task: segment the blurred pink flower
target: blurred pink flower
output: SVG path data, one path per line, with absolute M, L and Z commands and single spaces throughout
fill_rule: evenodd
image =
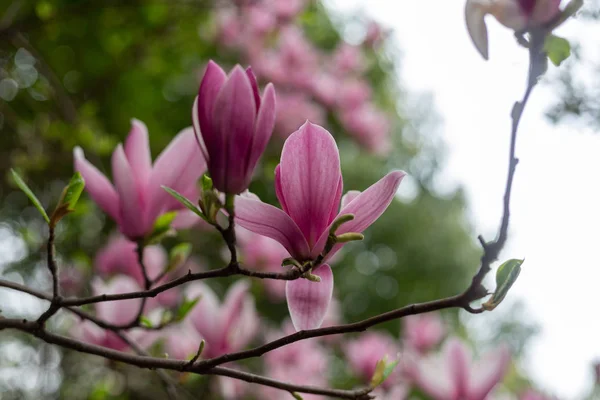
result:
M 340 87 L 340 80 L 335 76 L 327 72 L 323 72 L 319 75 L 314 77 L 312 81 L 311 90 L 312 95 L 320 102 L 327 107 L 331 107 L 335 105 L 338 95 L 338 91 Z M 314 119 L 306 118 L 312 121 Z
M 108 277 L 119 274 L 123 274 L 132 277 L 140 287 L 143 287 L 144 281 L 142 270 L 137 258 L 136 248 L 136 244 L 119 235 L 111 237 L 107 245 L 98 251 L 94 263 L 95 269 L 100 276 L 104 277 Z M 154 245 L 144 247 L 143 257 L 143 261 L 150 279 L 153 280 L 159 276 L 167 266 L 168 261 L 167 252 L 160 246 Z M 148 306 L 155 305 L 174 306 L 178 302 L 180 295 L 177 290 L 167 290 L 148 300 Z M 167 275 L 157 283 L 163 283 L 169 279 Z
M 261 36 L 270 33 L 276 26 L 276 17 L 268 7 L 258 2 L 257 4 L 246 7 L 241 11 L 246 18 L 246 27 L 254 34 Z M 258 40 L 257 38 L 253 38 L 253 40 Z
M 486 59 L 488 58 L 488 37 L 485 16 L 489 14 L 493 15 L 500 23 L 509 28 L 518 31 L 532 27 L 539 26 L 552 20 L 560 11 L 560 0 L 467 0 L 465 8 L 465 13 L 467 28 L 473 42 L 480 54 Z
M 283 70 L 288 84 L 297 88 L 310 89 L 313 79 L 319 68 L 319 53 L 312 43 L 306 38 L 302 30 L 295 26 L 290 26 L 281 30 L 278 45 L 280 61 L 280 66 Z
M 282 268 L 281 264 L 283 259 L 289 256 L 286 250 L 279 242 L 264 236 L 255 233 L 241 227 L 237 227 L 237 242 L 240 247 L 244 265 L 254 270 L 272 272 L 281 272 Z M 269 279 L 266 279 L 261 281 L 266 290 L 267 294 L 274 300 L 281 300 L 285 298 L 285 281 Z
M 239 42 L 242 30 L 242 25 L 237 16 L 236 11 L 228 8 L 223 8 L 219 7 L 216 12 L 217 30 L 217 41 L 221 44 L 228 47 L 234 47 L 239 44 Z
M 370 87 L 366 81 L 353 78 L 355 79 L 349 79 L 341 83 L 338 89 L 338 93 L 337 106 L 343 110 L 343 112 L 350 112 L 365 104 L 371 97 L 372 92 Z
M 59 282 L 61 290 L 63 295 L 68 296 L 74 296 L 80 293 L 83 288 L 84 284 L 85 275 L 80 268 L 75 265 L 69 265 L 59 270 Z
M 377 400 L 403 400 L 407 399 L 410 389 L 408 385 L 404 383 L 398 383 L 386 390 L 386 388 L 380 386 L 375 389 L 372 393 Z
M 194 144 L 193 130 L 189 128 L 182 130 L 163 151 L 152 166 L 147 127 L 140 121 L 132 119 L 132 128 L 123 147 L 120 143 L 112 154 L 112 172 L 115 186 L 97 169 L 86 160 L 82 149 L 78 147 L 74 148 L 75 169 L 81 173 L 86 182 L 86 190 L 101 209 L 117 222 L 122 233 L 133 240 L 140 239 L 151 232 L 156 218 L 167 211 L 178 210 L 184 207 L 161 188 L 162 185 L 169 187 L 188 197 L 197 197 L 196 182 L 206 169 L 206 165 L 201 153 Z
M 364 381 L 368 383 L 374 374 L 377 362 L 387 356 L 389 361 L 398 360 L 399 348 L 395 339 L 386 334 L 378 332 L 367 332 L 362 334 L 356 339 L 347 342 L 344 348 L 345 356 L 352 371 Z M 396 370 L 392 375 L 385 380 L 382 384 L 384 388 L 389 388 L 398 383 L 399 375 Z
M 142 303 L 142 299 L 129 299 L 127 300 L 100 302 L 95 304 L 96 317 L 105 322 L 116 325 L 125 325 L 133 321 L 137 314 Z M 75 325 L 71 331 L 74 337 L 87 342 L 117 350 L 124 350 L 128 348 L 127 344 L 120 339 L 114 332 L 99 327 L 92 322 L 87 320 L 83 320 Z M 94 295 L 107 294 L 118 294 L 139 291 L 141 289 L 132 277 L 120 275 L 105 283 L 99 278 L 94 278 L 91 284 Z M 136 339 L 140 336 L 134 334 L 144 334 L 140 331 L 134 331 L 132 336 Z
M 216 389 L 221 395 L 224 400 L 236 400 L 244 398 L 246 394 L 251 393 L 252 385 L 249 383 L 238 379 L 221 376 L 218 376 L 215 381 Z M 236 367 L 239 371 L 242 368 Z
M 275 91 L 272 84 L 267 85 L 262 96 L 260 95 L 255 76 L 250 69 L 244 71 L 239 65 L 235 66 L 229 76 L 215 63 L 210 61 L 208 65 L 192 110 L 194 128 L 199 145 L 208 163 L 208 169 L 216 189 L 224 193 L 237 194 L 246 190 L 252 178 L 253 172 L 258 160 L 264 151 L 271 136 L 275 120 Z
M 352 192 L 351 197 L 342 199 L 342 179 L 338 147 L 328 131 L 307 121 L 302 127 L 287 139 L 282 150 L 281 161 L 275 171 L 275 181 L 276 193 L 283 210 L 248 196 L 237 196 L 236 201 L 236 221 L 242 227 L 276 240 L 283 245 L 292 257 L 299 261 L 315 259 L 324 249 L 332 222 L 340 215 L 353 214 L 355 218 L 341 226 L 336 233 L 361 232 L 373 223 L 386 209 L 391 202 L 404 175 L 402 171 L 393 171 L 362 193 Z M 333 277 L 329 265 L 323 264 L 312 271 L 321 278 L 321 282 L 313 282 L 303 279 L 286 282 L 286 296 L 292 321 L 298 330 L 315 328 L 321 325 L 328 308 L 333 288 Z M 341 249 L 344 243 L 337 243 L 328 254 L 325 261 Z M 338 213 L 341 201 L 343 207 Z
M 442 340 L 446 333 L 446 328 L 442 320 L 438 314 L 432 313 L 409 316 L 403 319 L 403 327 L 402 334 L 404 343 L 410 348 L 415 350 L 420 353 L 425 353 L 433 348 Z
M 414 383 L 435 400 L 484 400 L 497 383 L 501 381 L 506 373 L 510 362 L 510 353 L 507 347 L 501 346 L 486 354 L 478 360 L 473 360 L 471 353 L 465 344 L 457 339 L 451 339 L 446 342 L 439 354 L 415 360 L 414 368 L 411 372 Z
M 374 21 L 370 21 L 367 25 L 366 30 L 366 34 L 363 43 L 366 46 L 371 48 L 376 47 L 382 43 L 385 40 L 386 32 L 378 22 Z
M 553 400 L 554 398 L 546 396 L 542 394 L 531 389 L 529 389 L 519 396 L 519 400 Z
M 269 0 L 270 5 L 279 19 L 286 21 L 289 21 L 296 17 L 305 8 L 308 1 L 306 0 Z
M 239 281 L 230 287 L 222 304 L 210 287 L 201 282 L 196 282 L 189 286 L 186 291 L 187 298 L 201 297 L 199 301 L 189 314 L 189 318 L 202 338 L 207 342 L 203 354 L 204 358 L 214 357 L 227 353 L 241 350 L 253 339 L 257 332 L 259 324 L 259 320 L 253 299 L 249 292 L 249 284 L 245 281 Z
M 281 94 L 278 98 L 277 107 L 276 124 L 277 132 L 281 137 L 286 138 L 292 133 L 298 129 L 308 120 L 312 121 L 316 124 L 322 124 L 326 121 L 324 109 L 304 95 L 299 93 Z
M 358 74 L 362 73 L 366 68 L 366 63 L 361 48 L 347 43 L 341 43 L 335 51 L 333 55 L 333 70 L 340 75 L 345 75 L 353 73 Z
M 160 335 L 164 341 L 164 350 L 169 356 L 169 358 L 183 360 L 189 359 L 196 354 L 199 348 L 202 338 L 188 318 L 182 322 L 174 325 L 170 325 L 160 331 Z
M 370 104 L 366 104 L 361 107 L 350 112 L 341 112 L 340 117 L 342 124 L 355 139 L 362 145 L 375 154 L 382 155 L 386 155 L 391 150 L 390 135 L 390 122 L 386 115 Z

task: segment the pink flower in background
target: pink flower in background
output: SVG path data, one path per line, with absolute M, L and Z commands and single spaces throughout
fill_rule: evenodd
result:
M 526 390 L 520 397 L 519 395 L 519 400 L 553 400 L 554 398 L 546 396 L 542 394 L 531 389 Z
M 140 287 L 143 287 L 144 281 L 143 274 L 137 256 L 136 249 L 137 245 L 121 236 L 114 236 L 109 239 L 108 244 L 98 251 L 95 260 L 95 268 L 99 275 L 103 277 L 108 277 L 118 274 L 123 274 L 132 277 Z M 156 245 L 144 247 L 143 260 L 149 278 L 153 280 L 159 276 L 167 266 L 168 260 L 166 251 L 160 246 Z M 148 300 L 148 305 L 153 306 L 157 305 L 172 306 L 176 305 L 180 297 L 180 295 L 177 290 L 167 290 Z M 165 283 L 168 279 L 167 275 L 159 283 Z
M 211 288 L 201 282 L 196 282 L 189 286 L 186 292 L 187 298 L 201 297 L 199 301 L 189 314 L 189 318 L 202 338 L 207 342 L 203 354 L 203 358 L 215 357 L 223 354 L 240 350 L 246 346 L 256 335 L 259 324 L 259 318 L 257 314 L 253 298 L 249 292 L 249 284 L 245 281 L 239 281 L 230 287 L 222 304 Z
M 69 265 L 64 267 L 59 270 L 59 282 L 60 286 L 63 296 L 73 296 L 79 294 L 84 286 L 84 281 L 86 281 L 85 275 L 82 270 L 75 265 Z
M 378 22 L 374 21 L 370 21 L 366 28 L 366 34 L 363 43 L 366 46 L 371 48 L 376 47 L 382 43 L 385 39 L 386 33 L 382 27 Z
M 240 226 L 273 239 L 282 244 L 293 258 L 299 261 L 314 259 L 323 252 L 332 223 L 338 215 L 353 214 L 355 219 L 342 225 L 336 233 L 361 232 L 374 222 L 385 210 L 391 202 L 404 175 L 402 171 L 393 171 L 362 193 L 352 192 L 342 198 L 342 179 L 339 154 L 335 141 L 329 132 L 319 126 L 307 122 L 287 139 L 282 150 L 281 161 L 275 171 L 275 181 L 276 193 L 283 210 L 248 196 L 237 196 L 236 201 L 236 221 Z M 312 271 L 321 277 L 322 282 L 313 282 L 303 279 L 286 282 L 286 296 L 292 320 L 298 330 L 315 328 L 321 325 L 331 299 L 333 287 L 333 277 L 329 265 L 325 264 Z M 343 242 L 334 246 L 327 259 L 334 255 L 342 247 Z M 338 213 L 341 200 L 342 208 Z
M 289 21 L 295 17 L 301 12 L 303 11 L 306 6 L 307 0 L 270 0 L 270 6 L 274 11 L 277 17 L 285 21 Z
M 404 344 L 410 348 L 415 350 L 420 353 L 425 353 L 435 347 L 444 337 L 446 333 L 446 328 L 442 320 L 438 314 L 432 313 L 409 316 L 403 319 L 403 328 L 402 333 Z
M 188 318 L 186 320 L 176 325 L 170 325 L 160 331 L 159 332 L 164 341 L 164 350 L 169 356 L 169 358 L 183 360 L 190 359 L 198 351 L 202 338 Z
M 295 93 L 293 94 L 282 94 L 278 97 L 277 108 L 277 114 L 276 125 L 279 135 L 284 138 L 288 137 L 290 133 L 296 131 L 307 119 L 317 124 L 323 124 L 326 119 L 324 109 L 302 94 Z
M 337 106 L 346 112 L 350 112 L 358 108 L 367 102 L 371 98 L 372 92 L 370 87 L 366 81 L 353 78 L 355 79 L 349 79 L 342 83 L 338 89 L 339 92 L 337 102 Z
M 484 58 L 488 60 L 488 40 L 487 27 L 485 21 L 485 16 L 489 14 L 493 15 L 500 23 L 509 28 L 518 31 L 541 25 L 548 22 L 557 16 L 560 11 L 560 0 L 467 0 L 465 8 L 465 13 L 467 28 L 473 42 L 477 49 Z
M 507 371 L 510 361 L 510 353 L 507 347 L 501 346 L 485 354 L 478 360 L 473 360 L 471 353 L 465 344 L 457 339 L 451 339 L 446 342 L 439 354 L 415 360 L 414 368 L 411 372 L 411 378 L 423 391 L 435 400 L 484 400 L 497 383 L 503 379 Z
M 410 389 L 408 385 L 404 383 L 400 383 L 394 385 L 387 390 L 381 386 L 376 388 L 372 393 L 377 400 L 403 400 L 408 399 L 408 394 L 410 393 Z
M 134 241 L 150 233 L 157 217 L 166 212 L 183 208 L 183 206 L 162 189 L 162 185 L 170 187 L 188 197 L 196 196 L 196 182 L 207 168 L 200 152 L 194 144 L 193 130 L 189 127 L 180 132 L 160 155 L 152 166 L 147 127 L 140 121 L 134 119 L 124 147 L 120 143 L 112 154 L 112 172 L 115 186 L 97 169 L 85 159 L 83 151 L 79 146 L 74 149 L 75 169 L 81 173 L 86 182 L 86 190 L 101 209 L 117 222 L 122 233 Z
M 265 372 L 271 378 L 287 382 L 293 382 L 296 384 L 327 387 L 327 379 L 329 355 L 326 349 L 322 347 L 317 339 L 309 339 L 293 343 L 267 353 L 264 355 L 265 365 Z M 261 398 L 273 400 L 288 400 L 289 394 L 276 389 L 265 387 L 261 387 Z M 272 341 L 284 335 L 288 335 L 294 332 L 294 327 L 288 322 L 283 325 L 283 332 L 278 334 L 273 333 L 267 334 L 267 340 Z M 303 398 L 307 400 L 325 400 L 326 398 L 322 396 L 302 394 Z
M 259 3 L 259 4 L 249 6 L 244 8 L 242 11 L 246 17 L 247 24 L 247 28 L 250 29 L 253 34 L 260 36 L 267 34 L 275 28 L 277 23 L 275 15 L 267 8 Z
M 281 272 L 282 269 L 281 264 L 283 259 L 288 257 L 288 253 L 282 245 L 274 240 L 247 230 L 237 226 L 236 232 L 237 242 L 240 247 L 244 265 L 254 270 L 276 272 Z M 267 294 L 271 299 L 279 301 L 285 298 L 285 281 L 269 279 L 260 281 L 266 290 Z
M 341 82 L 337 77 L 330 73 L 324 72 L 312 79 L 311 94 L 320 102 L 327 107 L 331 107 L 335 105 L 338 96 L 338 92 Z M 315 121 L 310 118 L 306 118 L 312 121 Z
M 227 47 L 234 47 L 239 44 L 242 30 L 242 25 L 237 16 L 237 11 L 225 8 L 217 8 L 217 13 L 216 17 L 218 34 L 217 32 L 217 38 L 218 42 Z
M 356 339 L 349 341 L 344 347 L 345 356 L 352 371 L 364 381 L 368 383 L 374 374 L 377 362 L 387 356 L 389 361 L 398 359 L 398 355 L 400 350 L 394 339 L 388 335 L 378 332 L 367 332 L 362 334 Z M 398 383 L 399 374 L 395 371 L 392 375 L 385 380 L 382 384 L 384 388 L 389 388 Z
M 348 131 L 359 143 L 375 154 L 384 155 L 388 154 L 391 149 L 390 136 L 390 122 L 387 116 L 371 104 L 366 104 L 361 107 L 352 111 L 340 113 L 340 119 L 343 125 Z
M 255 77 L 251 70 L 244 71 L 239 65 L 234 68 L 228 77 L 216 63 L 210 61 L 208 65 L 192 110 L 192 114 L 196 136 L 201 149 L 208 163 L 208 169 L 216 189 L 224 193 L 237 194 L 247 189 L 257 162 L 264 151 L 271 136 L 275 121 L 275 91 L 272 84 L 267 85 L 261 98 Z
M 105 322 L 116 325 L 125 325 L 133 321 L 137 314 L 142 302 L 141 298 L 124 300 L 95 303 L 96 317 Z M 84 320 L 75 325 L 72 332 L 75 337 L 87 342 L 117 350 L 125 350 L 128 346 L 113 332 L 99 327 L 90 321 Z M 140 291 L 141 289 L 134 279 L 128 276 L 120 275 L 105 283 L 99 278 L 95 278 L 91 284 L 94 295 L 107 294 L 116 294 Z M 143 332 L 138 331 L 133 333 L 143 334 Z M 132 335 L 136 338 L 140 335 Z
M 312 43 L 305 36 L 302 30 L 294 26 L 288 26 L 281 30 L 278 46 L 281 66 L 285 74 L 287 84 L 297 88 L 310 89 L 314 77 L 319 68 L 319 53 Z
M 238 379 L 221 376 L 218 376 L 214 382 L 216 387 L 216 391 L 220 393 L 223 399 L 224 400 L 236 400 L 244 398 L 245 395 L 252 392 L 253 385 L 247 382 Z M 240 370 L 241 368 L 237 367 L 234 369 Z
M 333 57 L 333 71 L 340 75 L 353 74 L 361 74 L 366 68 L 366 62 L 361 51 L 360 47 L 354 46 L 347 43 L 341 43 L 335 51 Z

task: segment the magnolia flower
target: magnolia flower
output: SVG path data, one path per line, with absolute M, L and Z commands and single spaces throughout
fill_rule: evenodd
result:
M 484 59 L 488 60 L 488 37 L 485 16 L 489 14 L 493 15 L 500 23 L 509 28 L 518 31 L 542 25 L 555 18 L 560 11 L 559 6 L 561 0 L 467 0 L 465 10 L 466 23 L 469 34 L 474 44 Z
M 377 332 L 368 332 L 362 334 L 356 339 L 348 342 L 344 348 L 346 357 L 353 372 L 367 383 L 372 378 L 376 368 L 377 362 L 387 356 L 390 361 L 398 359 L 399 349 L 394 339 L 385 334 Z M 398 374 L 396 373 L 386 379 L 383 383 L 384 388 L 389 388 L 398 382 Z
M 137 314 L 142 303 L 142 299 L 128 299 L 126 300 L 100 302 L 95 304 L 96 317 L 105 322 L 116 325 L 125 325 L 133 321 Z M 128 346 L 113 331 L 101 328 L 90 321 L 84 320 L 73 327 L 73 335 L 78 338 L 87 342 L 117 350 L 125 350 Z M 140 287 L 133 278 L 121 275 L 106 283 L 96 277 L 91 284 L 94 295 L 109 294 L 116 294 L 140 291 Z M 136 330 L 137 335 L 132 335 L 137 339 L 142 332 Z
M 294 132 L 308 119 L 318 124 L 326 122 L 325 110 L 313 101 L 307 96 L 297 93 L 292 94 L 284 94 L 278 97 L 276 123 L 277 133 L 283 138 L 287 138 L 290 132 Z
M 112 154 L 112 172 L 115 186 L 96 168 L 86 160 L 82 149 L 78 147 L 74 148 L 75 169 L 81 173 L 86 182 L 86 190 L 101 209 L 117 222 L 122 233 L 132 240 L 140 239 L 151 232 L 156 218 L 166 212 L 183 208 L 180 203 L 163 190 L 162 185 L 169 187 L 189 197 L 196 196 L 196 181 L 204 173 L 206 166 L 201 154 L 194 143 L 193 129 L 189 128 L 182 130 L 158 157 L 152 166 L 147 127 L 140 121 L 132 119 L 132 128 L 123 147 L 120 143 Z
M 313 260 L 324 250 L 332 223 L 338 216 L 352 214 L 354 219 L 341 225 L 335 233 L 361 232 L 374 222 L 386 209 L 391 202 L 404 175 L 402 171 L 393 171 L 363 192 L 351 191 L 342 198 L 342 178 L 338 148 L 331 134 L 323 128 L 307 122 L 286 140 L 282 150 L 281 161 L 275 171 L 275 185 L 276 193 L 283 210 L 248 196 L 237 196 L 236 201 L 236 221 L 242 227 L 273 239 L 282 244 L 293 258 L 299 261 Z M 323 264 L 312 272 L 320 277 L 322 282 L 313 282 L 303 279 L 286 282 L 286 296 L 292 321 L 297 330 L 315 328 L 321 325 L 331 299 L 333 287 L 333 277 L 329 265 Z M 342 247 L 344 243 L 337 243 L 327 255 L 325 262 Z M 342 206 L 339 212 L 340 200 Z
M 200 282 L 191 285 L 186 292 L 188 298 L 201 298 L 189 314 L 189 318 L 198 332 L 205 341 L 206 345 L 202 356 L 208 358 L 240 350 L 252 340 L 257 332 L 258 326 L 258 317 L 255 307 L 254 300 L 249 293 L 249 284 L 245 281 L 238 281 L 228 289 L 225 299 L 221 305 L 213 290 L 206 285 Z
M 446 333 L 446 329 L 443 322 L 438 314 L 432 313 L 409 316 L 403 319 L 403 339 L 408 347 L 415 350 L 420 353 L 424 353 L 430 350 L 438 344 L 443 338 Z
M 500 382 L 507 371 L 510 360 L 510 354 L 507 347 L 502 346 L 486 354 L 478 360 L 473 360 L 470 352 L 464 343 L 456 339 L 450 339 L 445 344 L 440 354 L 416 360 L 411 373 L 414 383 L 435 400 L 484 400 L 496 384 Z
M 275 91 L 272 84 L 267 85 L 261 98 L 255 77 L 250 68 L 245 71 L 237 64 L 228 77 L 215 62 L 210 61 L 208 65 L 192 110 L 192 116 L 197 140 L 208 163 L 208 169 L 216 189 L 224 193 L 237 194 L 247 189 L 257 162 L 264 151 L 271 136 L 275 121 Z
M 390 123 L 389 119 L 385 114 L 370 103 L 366 103 L 358 108 L 349 111 L 341 110 L 340 119 L 343 125 L 356 140 L 369 151 L 375 154 L 382 155 L 389 153 L 391 146 L 389 133 L 390 131 Z

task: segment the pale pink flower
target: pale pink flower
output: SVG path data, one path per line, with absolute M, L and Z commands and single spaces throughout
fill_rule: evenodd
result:
M 252 393 L 253 386 L 249 383 L 238 379 L 221 376 L 217 376 L 215 381 L 216 391 L 218 391 L 221 395 L 224 400 L 234 400 L 243 399 L 248 393 Z M 239 371 L 242 368 L 236 367 Z
M 192 110 L 194 128 L 198 142 L 208 164 L 208 169 L 215 188 L 224 193 L 237 194 L 246 190 L 252 178 L 253 171 L 271 136 L 275 121 L 275 91 L 272 84 L 267 85 L 261 97 L 255 77 L 250 69 L 244 71 L 238 64 L 228 76 L 215 62 L 210 61 L 208 65 Z
M 218 42 L 227 47 L 233 47 L 238 46 L 242 30 L 242 25 L 236 13 L 236 11 L 228 8 L 217 8 L 217 13 L 216 17 L 217 25 L 217 38 Z
M 230 287 L 222 304 L 210 287 L 201 282 L 196 282 L 189 286 L 186 292 L 187 298 L 201 298 L 189 314 L 189 318 L 198 332 L 207 344 L 203 353 L 204 358 L 213 357 L 243 349 L 254 337 L 257 332 L 259 320 L 256 310 L 254 300 L 249 291 L 249 284 L 245 281 L 239 281 Z
M 365 46 L 373 48 L 378 46 L 381 42 L 385 40 L 386 33 L 380 24 L 375 21 L 369 21 L 369 22 L 366 28 L 366 34 L 363 43 Z
M 391 150 L 390 133 L 390 123 L 389 119 L 386 115 L 371 104 L 366 104 L 350 112 L 340 112 L 340 119 L 343 125 L 354 138 L 363 146 L 372 153 L 380 155 L 386 155 Z
M 350 73 L 361 74 L 366 68 L 366 63 L 361 48 L 344 42 L 338 46 L 333 55 L 333 63 L 335 72 L 340 75 L 346 75 Z
M 412 378 L 415 384 L 435 400 L 484 400 L 497 383 L 501 381 L 507 372 L 510 361 L 510 353 L 507 347 L 501 346 L 485 354 L 479 360 L 473 360 L 471 353 L 465 344 L 457 339 L 451 339 L 446 342 L 439 354 L 426 357 L 417 360 L 412 371 Z
M 282 138 L 287 138 L 291 132 L 296 131 L 307 119 L 317 124 L 322 124 L 326 122 L 325 110 L 307 97 L 300 93 L 294 93 L 290 94 L 282 94 L 278 96 L 276 123 L 277 132 Z
M 465 12 L 467 28 L 473 42 L 477 49 L 484 58 L 488 60 L 488 40 L 487 27 L 485 21 L 486 15 L 491 14 L 503 25 L 513 30 L 518 31 L 541 25 L 548 22 L 557 16 L 560 11 L 560 0 L 467 0 L 465 8 Z
M 338 88 L 338 93 L 337 106 L 346 112 L 351 112 L 355 110 L 366 103 L 371 97 L 372 92 L 370 87 L 366 81 L 357 79 L 349 79 L 341 83 L 341 84 Z
M 293 258 L 299 261 L 313 260 L 324 250 L 332 223 L 339 216 L 352 213 L 355 219 L 342 225 L 335 233 L 361 232 L 373 223 L 386 209 L 393 199 L 400 183 L 405 174 L 400 171 L 393 171 L 362 193 L 354 191 L 342 198 L 342 178 L 338 148 L 331 134 L 323 128 L 307 121 L 302 127 L 288 138 L 283 147 L 280 163 L 275 170 L 275 188 L 282 210 L 249 196 L 237 196 L 236 201 L 236 221 L 240 226 L 273 239 L 282 244 Z M 292 320 L 297 329 L 310 329 L 320 326 L 327 311 L 333 290 L 333 277 L 329 265 L 325 264 L 312 271 L 321 278 L 321 282 L 314 282 L 304 279 L 286 282 L 286 296 Z M 337 243 L 327 255 L 326 261 L 342 248 L 343 243 Z
M 446 328 L 442 320 L 438 314 L 432 313 L 424 314 L 409 316 L 403 319 L 403 325 L 402 336 L 405 344 L 410 348 L 415 350 L 420 353 L 425 353 L 435 347 L 442 340 L 446 333 Z
M 131 130 L 123 147 L 120 143 L 112 154 L 112 172 L 115 186 L 95 167 L 86 160 L 82 149 L 78 147 L 74 148 L 75 169 L 80 172 L 86 182 L 86 190 L 101 209 L 117 222 L 122 233 L 134 241 L 151 233 L 156 218 L 165 212 L 184 208 L 180 203 L 169 195 L 161 186 L 167 186 L 189 197 L 197 196 L 196 182 L 206 169 L 206 165 L 201 153 L 194 144 L 194 134 L 191 128 L 185 129 L 178 134 L 152 165 L 147 128 L 141 121 L 133 120 Z
M 297 16 L 306 6 L 307 0 L 271 0 L 269 5 L 273 8 L 275 14 L 282 20 L 287 21 L 291 20 Z
M 339 79 L 331 73 L 323 72 L 318 76 L 313 78 L 311 88 L 312 95 L 320 102 L 326 106 L 331 107 L 335 105 L 338 95 L 338 91 L 341 83 Z M 313 120 L 310 117 L 306 119 Z
M 350 341 L 344 346 L 345 356 L 353 372 L 365 382 L 369 382 L 373 376 L 378 361 L 387 356 L 390 362 L 398 359 L 399 351 L 400 350 L 396 342 L 393 338 L 386 334 L 378 332 L 367 332 L 362 334 L 356 339 Z M 384 388 L 389 388 L 398 382 L 399 374 L 395 372 L 383 382 Z
M 529 389 L 519 396 L 519 400 L 555 400 L 555 398 L 544 395 L 531 389 Z

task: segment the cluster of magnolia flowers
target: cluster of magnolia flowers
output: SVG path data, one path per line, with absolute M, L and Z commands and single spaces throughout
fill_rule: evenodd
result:
M 276 133 L 285 138 L 307 119 L 322 126 L 326 123 L 328 110 L 335 117 L 347 133 L 364 148 L 373 153 L 384 155 L 391 150 L 391 120 L 374 102 L 370 85 L 365 75 L 369 67 L 368 54 L 384 40 L 384 30 L 375 21 L 368 21 L 362 45 L 354 45 L 341 41 L 331 53 L 320 50 L 306 36 L 305 32 L 297 22 L 297 18 L 308 5 L 308 0 L 266 0 L 250 2 L 242 1 L 233 7 L 222 7 L 217 9 L 217 39 L 223 48 L 234 51 L 252 66 L 259 79 L 272 82 L 278 86 L 278 99 L 276 123 Z

